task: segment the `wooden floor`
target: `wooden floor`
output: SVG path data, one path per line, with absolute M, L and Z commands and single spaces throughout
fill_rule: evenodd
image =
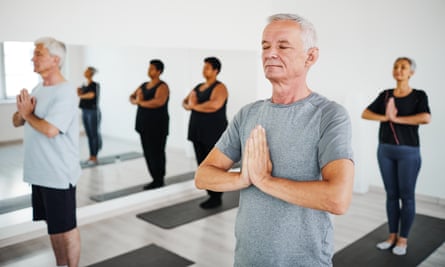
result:
M 210 217 L 169 230 L 163 229 L 136 218 L 136 214 L 196 197 L 196 194 L 205 195 L 204 191 L 188 195 L 175 197 L 166 197 L 164 201 L 149 203 L 137 210 L 107 219 L 84 225 L 80 227 L 82 243 L 81 266 L 85 266 L 144 246 L 153 243 L 195 262 L 195 266 L 233 266 L 234 236 L 234 224 L 237 208 Z M 383 191 L 379 188 L 372 188 L 367 194 L 354 194 L 351 207 L 346 215 L 333 217 L 335 228 L 335 249 L 339 250 L 376 228 L 386 220 L 384 205 L 385 198 Z M 78 194 L 84 199 L 83 206 L 92 204 L 87 195 L 100 190 L 107 191 L 119 189 L 126 186 L 143 182 L 148 180 L 145 164 L 142 159 L 97 167 L 85 170 L 79 184 Z M 45 236 L 0 248 L 0 266 L 10 267 L 29 266 L 56 266 L 48 238 Z M 168 172 L 172 175 L 192 170 L 196 167 L 194 160 L 189 158 L 177 151 L 169 151 L 168 156 L 169 163 Z M 417 201 L 417 212 L 423 214 L 441 218 L 445 218 L 445 205 L 441 202 L 431 198 L 418 196 Z M 424 267 L 445 266 L 445 244 L 420 265 Z M 7 184 L 16 183 L 4 181 L 7 174 L 20 173 L 19 169 L 11 164 L 6 171 L 2 165 L 0 173 L 1 189 L 6 191 L 3 186 Z M 12 148 L 8 145 L 7 150 L 8 155 L 19 154 L 20 147 Z M 176 186 L 190 188 L 191 181 Z M 5 155 L 1 153 L 5 148 L 0 147 L 0 155 L 3 161 Z M 166 193 L 171 189 L 163 187 Z M 22 188 L 19 184 L 14 188 Z

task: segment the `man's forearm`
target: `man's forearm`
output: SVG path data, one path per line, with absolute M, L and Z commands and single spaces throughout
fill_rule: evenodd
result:
M 230 191 L 234 191 L 242 189 L 247 187 L 250 185 L 245 184 L 240 177 L 240 172 L 234 172 L 226 171 L 209 165 L 205 165 L 199 167 L 195 174 L 195 184 L 198 189 L 205 189 L 220 192 Z
M 59 134 L 59 130 L 54 126 L 46 121 L 46 120 L 38 118 L 38 117 L 33 114 L 28 114 L 25 119 L 27 123 L 29 123 L 31 127 L 35 128 L 34 129 L 50 138 L 54 137 Z

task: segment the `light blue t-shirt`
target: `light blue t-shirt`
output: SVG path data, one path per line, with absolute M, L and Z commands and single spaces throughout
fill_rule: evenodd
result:
M 40 84 L 35 87 L 31 93 L 36 99 L 36 105 L 34 113 L 37 117 L 45 120 L 54 126 L 59 129 L 59 134 L 52 139 L 39 132 L 25 122 L 24 129 L 24 181 L 31 184 L 52 188 L 61 189 L 68 189 L 70 184 L 76 185 L 81 173 L 79 161 L 79 131 L 78 98 L 76 94 L 76 88 L 68 82 L 64 82 L 53 86 L 44 86 Z
M 306 98 L 288 105 L 273 104 L 270 100 L 259 101 L 246 106 L 238 112 L 226 131 L 215 146 L 234 162 L 241 160 L 247 138 L 254 127 L 259 124 L 265 128 L 273 166 L 272 175 L 299 181 L 321 180 L 321 167 L 332 161 L 339 159 L 352 159 L 351 136 L 351 128 L 349 116 L 344 108 L 316 93 L 313 93 Z M 236 243 L 235 254 L 235 266 L 275 267 L 284 266 L 331 266 L 333 251 L 333 226 L 328 212 L 320 211 L 291 204 L 266 194 L 253 185 L 241 191 L 239 207 L 235 228 Z

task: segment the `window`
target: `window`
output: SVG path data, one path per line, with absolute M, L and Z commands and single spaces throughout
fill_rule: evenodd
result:
M 4 42 L 3 45 L 2 57 L 3 61 L 4 79 L 0 79 L 5 83 L 0 85 L 3 89 L 3 94 L 4 98 L 15 98 L 21 89 L 25 88 L 31 91 L 39 81 L 39 77 L 33 70 L 33 64 L 31 60 L 33 56 L 34 46 L 34 42 Z

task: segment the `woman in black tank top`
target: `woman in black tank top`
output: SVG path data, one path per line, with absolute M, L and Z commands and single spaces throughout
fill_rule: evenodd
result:
M 201 83 L 196 86 L 183 101 L 183 108 L 191 111 L 188 133 L 188 140 L 192 141 L 194 148 L 196 158 L 198 165 L 201 163 L 212 149 L 228 125 L 226 114 L 226 109 L 228 94 L 227 89 L 224 84 L 217 80 L 217 76 L 221 68 L 221 63 L 216 57 L 209 57 L 204 60 L 204 64 L 203 75 L 206 80 L 205 83 Z M 222 193 L 208 190 L 209 199 L 199 205 L 203 208 L 208 209 L 217 207 L 222 204 Z
M 160 76 L 164 68 L 162 61 L 158 60 L 151 60 L 147 75 L 152 79 L 148 82 L 145 82 L 134 91 L 130 96 L 130 102 L 137 106 L 137 111 L 135 129 L 140 135 L 142 145 L 147 166 L 153 181 L 144 187 L 144 190 L 156 188 L 163 186 L 166 166 L 166 159 L 165 150 L 166 142 L 169 130 L 169 116 L 168 112 L 169 90 L 168 86 L 164 81 L 160 80 Z

